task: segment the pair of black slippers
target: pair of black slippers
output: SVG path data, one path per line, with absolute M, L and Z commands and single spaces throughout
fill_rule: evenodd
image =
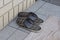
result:
M 38 17 L 35 13 L 31 12 L 22 12 L 18 13 L 18 16 L 16 21 L 19 26 L 25 28 L 29 30 L 39 31 L 41 28 L 39 25 L 44 22 L 43 21 L 43 20 Z

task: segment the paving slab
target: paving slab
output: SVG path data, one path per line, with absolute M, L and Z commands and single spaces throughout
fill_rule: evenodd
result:
M 38 33 L 34 33 L 32 32 L 23 40 L 44 40 L 42 39 L 47 36 L 52 32 L 49 30 L 45 30 L 41 29 Z
M 29 34 L 22 31 L 17 30 L 8 40 L 24 40 L 28 35 Z
M 41 14 L 43 13 L 38 10 L 35 14 L 39 16 L 38 17 L 45 21 L 46 21 L 49 16 L 48 14 Z
M 49 16 L 53 15 L 54 16 L 60 17 L 60 6 L 58 6 L 48 3 L 47 3 L 39 9 L 38 12 L 40 12 L 40 14 L 44 14 Z
M 38 10 L 40 8 L 46 3 L 44 2 L 40 0 L 38 1 L 25 11 L 30 12 L 34 12 Z
M 17 29 L 12 28 L 8 26 L 1 31 L 0 32 L 0 40 L 7 40 L 8 37 L 13 34 L 16 30 Z
M 60 0 L 42 0 L 44 1 L 55 5 L 60 6 Z
M 56 31 L 58 32 L 55 32 L 54 36 L 53 34 L 54 40 L 60 40 L 60 30 Z

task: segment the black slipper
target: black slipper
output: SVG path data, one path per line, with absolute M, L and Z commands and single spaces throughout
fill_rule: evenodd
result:
M 27 20 L 26 21 L 25 19 L 24 24 L 26 28 L 31 30 L 38 31 L 42 28 L 41 27 L 35 24 L 32 23 L 34 22 Z M 31 23 L 30 24 L 30 22 L 31 22 Z

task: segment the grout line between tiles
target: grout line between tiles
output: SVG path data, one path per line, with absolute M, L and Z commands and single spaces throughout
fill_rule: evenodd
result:
M 36 12 L 41 8 L 46 4 L 46 2 L 42 5 L 40 6 L 42 7 L 40 7 L 35 11 L 33 12 Z
M 16 28 L 12 26 L 9 26 L 13 28 L 21 31 L 29 34 L 29 33 L 22 30 L 18 28 Z M 24 28 L 24 30 L 25 30 L 25 29 Z
M 5 40 L 7 40 L 18 30 L 16 30 Z
M 30 33 L 23 39 L 24 40 Z
M 36 12 L 42 7 L 46 4 L 46 2 L 43 4 L 35 11 L 33 12 Z M 34 5 L 33 3 L 29 8 L 30 8 L 30 7 Z M 28 8 L 26 9 L 27 11 L 28 9 Z M 36 5 L 36 2 L 35 3 Z
M 4 4 L 4 0 L 3 1 L 3 6 Z

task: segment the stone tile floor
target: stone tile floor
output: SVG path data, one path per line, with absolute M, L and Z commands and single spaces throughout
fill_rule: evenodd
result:
M 14 20 L 4 28 L 2 31 L 0 31 L 0 40 L 33 40 L 34 39 L 34 40 L 46 40 L 47 36 L 46 35 L 49 35 L 48 37 L 51 37 L 50 35 L 55 32 L 53 32 L 47 29 L 44 29 L 44 32 L 43 29 L 39 31 L 39 33 L 30 32 L 31 31 L 26 30 L 19 27 L 16 23 L 16 20 Z M 38 17 L 42 18 L 45 22 L 46 20 L 49 16 L 57 16 L 57 17 L 60 17 L 60 6 L 56 6 L 56 5 L 50 4 L 43 1 L 41 1 L 40 0 L 35 3 L 35 4 L 34 4 L 31 7 L 27 9 L 27 12 L 33 12 L 36 13 L 38 15 Z M 40 39 L 36 38 L 36 37 L 41 36 L 39 37 Z M 57 31 L 55 34 L 58 33 Z M 56 35 L 53 35 L 56 36 Z M 32 39 L 32 38 L 34 38 Z M 38 35 L 37 35 L 38 34 Z M 45 38 L 44 37 L 45 37 Z M 35 38 L 36 38 L 36 39 Z M 44 38 L 44 39 L 43 39 Z M 48 40 L 48 39 L 47 39 Z M 60 40 L 60 39 L 59 40 Z

